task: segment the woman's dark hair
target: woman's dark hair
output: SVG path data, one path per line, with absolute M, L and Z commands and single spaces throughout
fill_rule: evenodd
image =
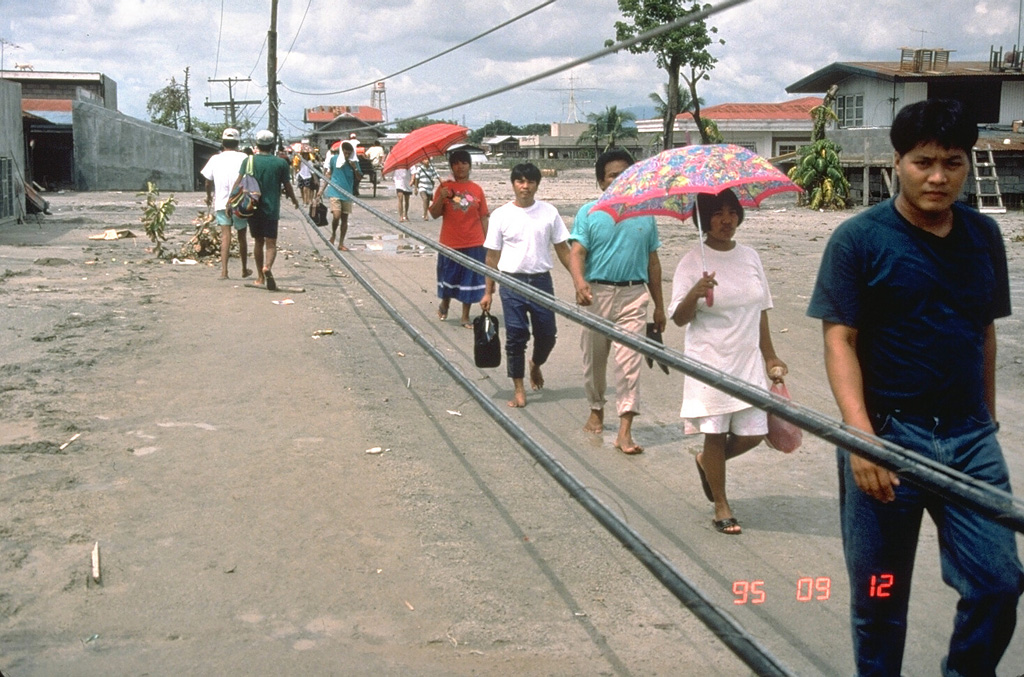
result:
M 353 148 L 352 144 L 347 141 L 342 143 L 340 149 L 342 152 L 345 160 L 347 160 L 351 154 Z
M 597 159 L 595 167 L 596 177 L 599 185 L 605 178 L 605 168 L 608 163 L 615 161 L 624 161 L 629 166 L 633 165 L 635 161 L 631 154 L 624 149 L 618 148 L 614 148 L 600 154 Z
M 895 151 L 902 155 L 912 150 L 920 144 L 934 142 L 946 149 L 959 149 L 969 153 L 978 139 L 977 123 L 960 101 L 949 99 L 929 99 L 902 107 L 891 125 L 890 140 Z
M 470 164 L 472 164 L 470 153 L 466 150 L 462 149 L 458 149 L 450 152 L 448 156 L 449 167 L 457 162 L 464 162 Z
M 700 231 L 705 233 L 709 230 L 712 217 L 716 211 L 726 206 L 732 207 L 738 216 L 737 225 L 742 224 L 744 217 L 744 210 L 735 193 L 729 188 L 715 195 L 699 194 L 696 201 L 697 205 L 696 209 L 699 219 Z
M 520 179 L 540 183 L 541 179 L 541 173 L 539 169 L 531 163 L 522 163 L 514 166 L 511 171 L 511 182 L 513 183 Z

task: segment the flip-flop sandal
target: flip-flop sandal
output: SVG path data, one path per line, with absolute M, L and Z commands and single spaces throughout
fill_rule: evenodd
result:
M 269 270 L 264 271 L 265 284 L 268 291 L 276 291 L 277 287 L 276 283 L 272 274 Z
M 701 485 L 705 495 L 710 502 L 714 502 L 714 497 L 705 473 L 702 467 L 695 457 L 695 461 L 701 482 Z
M 732 517 L 721 520 L 712 520 L 712 524 L 717 531 L 726 535 L 740 535 L 742 530 L 738 521 L 733 517 Z
M 442 309 L 440 306 L 437 311 L 437 316 L 440 321 L 446 321 L 448 317 L 448 309 Z

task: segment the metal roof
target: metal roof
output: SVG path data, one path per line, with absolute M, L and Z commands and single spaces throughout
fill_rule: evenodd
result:
M 1024 80 L 1024 73 L 1017 71 L 1006 71 L 992 70 L 988 61 L 975 61 L 949 62 L 944 70 L 925 70 L 917 72 L 901 68 L 902 64 L 898 61 L 890 62 L 836 62 L 818 70 L 785 88 L 788 93 L 814 93 L 827 91 L 829 87 L 851 76 L 860 75 L 892 82 L 926 82 L 944 79 L 961 78 L 1008 80 Z
M 775 103 L 727 103 L 701 108 L 701 116 L 713 119 L 717 122 L 723 120 L 808 120 L 811 109 L 822 104 L 823 99 L 819 97 L 803 97 L 801 98 Z M 680 113 L 677 118 L 693 119 L 690 113 Z

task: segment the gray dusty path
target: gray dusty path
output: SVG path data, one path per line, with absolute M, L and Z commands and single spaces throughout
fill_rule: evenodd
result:
M 735 675 L 749 672 L 522 451 L 390 319 L 293 214 L 285 222 L 277 282 L 305 286 L 305 294 L 273 294 L 218 280 L 216 267 L 155 263 L 140 241 L 89 242 L 86 235 L 135 220 L 134 197 L 119 194 L 55 195 L 56 216 L 0 235 L 0 407 L 0 667 L 5 675 L 214 674 L 496 674 Z M 851 668 L 844 573 L 838 537 L 833 450 L 812 437 L 791 457 L 761 448 L 730 466 L 730 493 L 745 534 L 733 539 L 714 534 L 691 459 L 699 441 L 682 436 L 677 423 L 681 375 L 644 372 L 645 411 L 634 430 L 648 452 L 630 459 L 614 451 L 611 425 L 600 440 L 580 432 L 586 408 L 579 374 L 578 329 L 562 320 L 559 343 L 545 371 L 547 387 L 511 416 L 797 674 L 848 674 Z M 820 362 L 820 329 L 802 315 L 821 247 L 838 218 L 830 215 L 753 213 L 739 236 L 762 252 L 775 300 L 772 323 L 795 398 L 826 413 L 833 410 Z M 468 330 L 435 319 L 434 259 L 359 210 L 353 218 L 349 259 L 440 349 L 499 404 L 511 393 L 503 371 L 473 368 Z M 926 526 L 919 555 L 905 675 L 934 675 L 948 637 L 955 600 L 939 579 L 934 532 Z M 1020 321 L 1000 324 L 1002 436 L 1014 478 L 1023 478 Z M 548 196 L 569 217 L 591 190 L 583 173 L 576 181 L 551 182 Z M 666 279 L 692 240 L 688 231 L 663 228 Z M 764 603 L 736 605 L 736 581 L 763 581 Z M 999 674 L 1024 674 L 1024 643 L 1019 632 Z M 478 175 L 494 206 L 510 195 L 498 173 Z M 89 552 L 98 540 L 103 553 L 103 585 L 88 584 Z M 1016 307 L 1024 308 L 1020 252 L 1012 252 Z M 200 204 L 199 194 L 185 194 L 176 223 L 184 222 Z M 571 284 L 559 270 L 555 292 L 567 299 Z M 393 213 L 392 199 L 381 196 L 371 202 Z M 77 432 L 82 435 L 63 451 L 56 448 Z M 669 333 L 668 345 L 681 346 L 682 335 Z M 437 224 L 412 223 L 436 236 Z

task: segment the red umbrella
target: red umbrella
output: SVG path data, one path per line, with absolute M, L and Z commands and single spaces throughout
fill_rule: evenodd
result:
M 382 170 L 382 174 L 386 174 L 398 168 L 410 168 L 424 159 L 443 154 L 451 146 L 466 140 L 469 132 L 467 128 L 457 125 L 445 123 L 437 123 L 417 129 L 410 133 L 395 145 L 387 157 Z

